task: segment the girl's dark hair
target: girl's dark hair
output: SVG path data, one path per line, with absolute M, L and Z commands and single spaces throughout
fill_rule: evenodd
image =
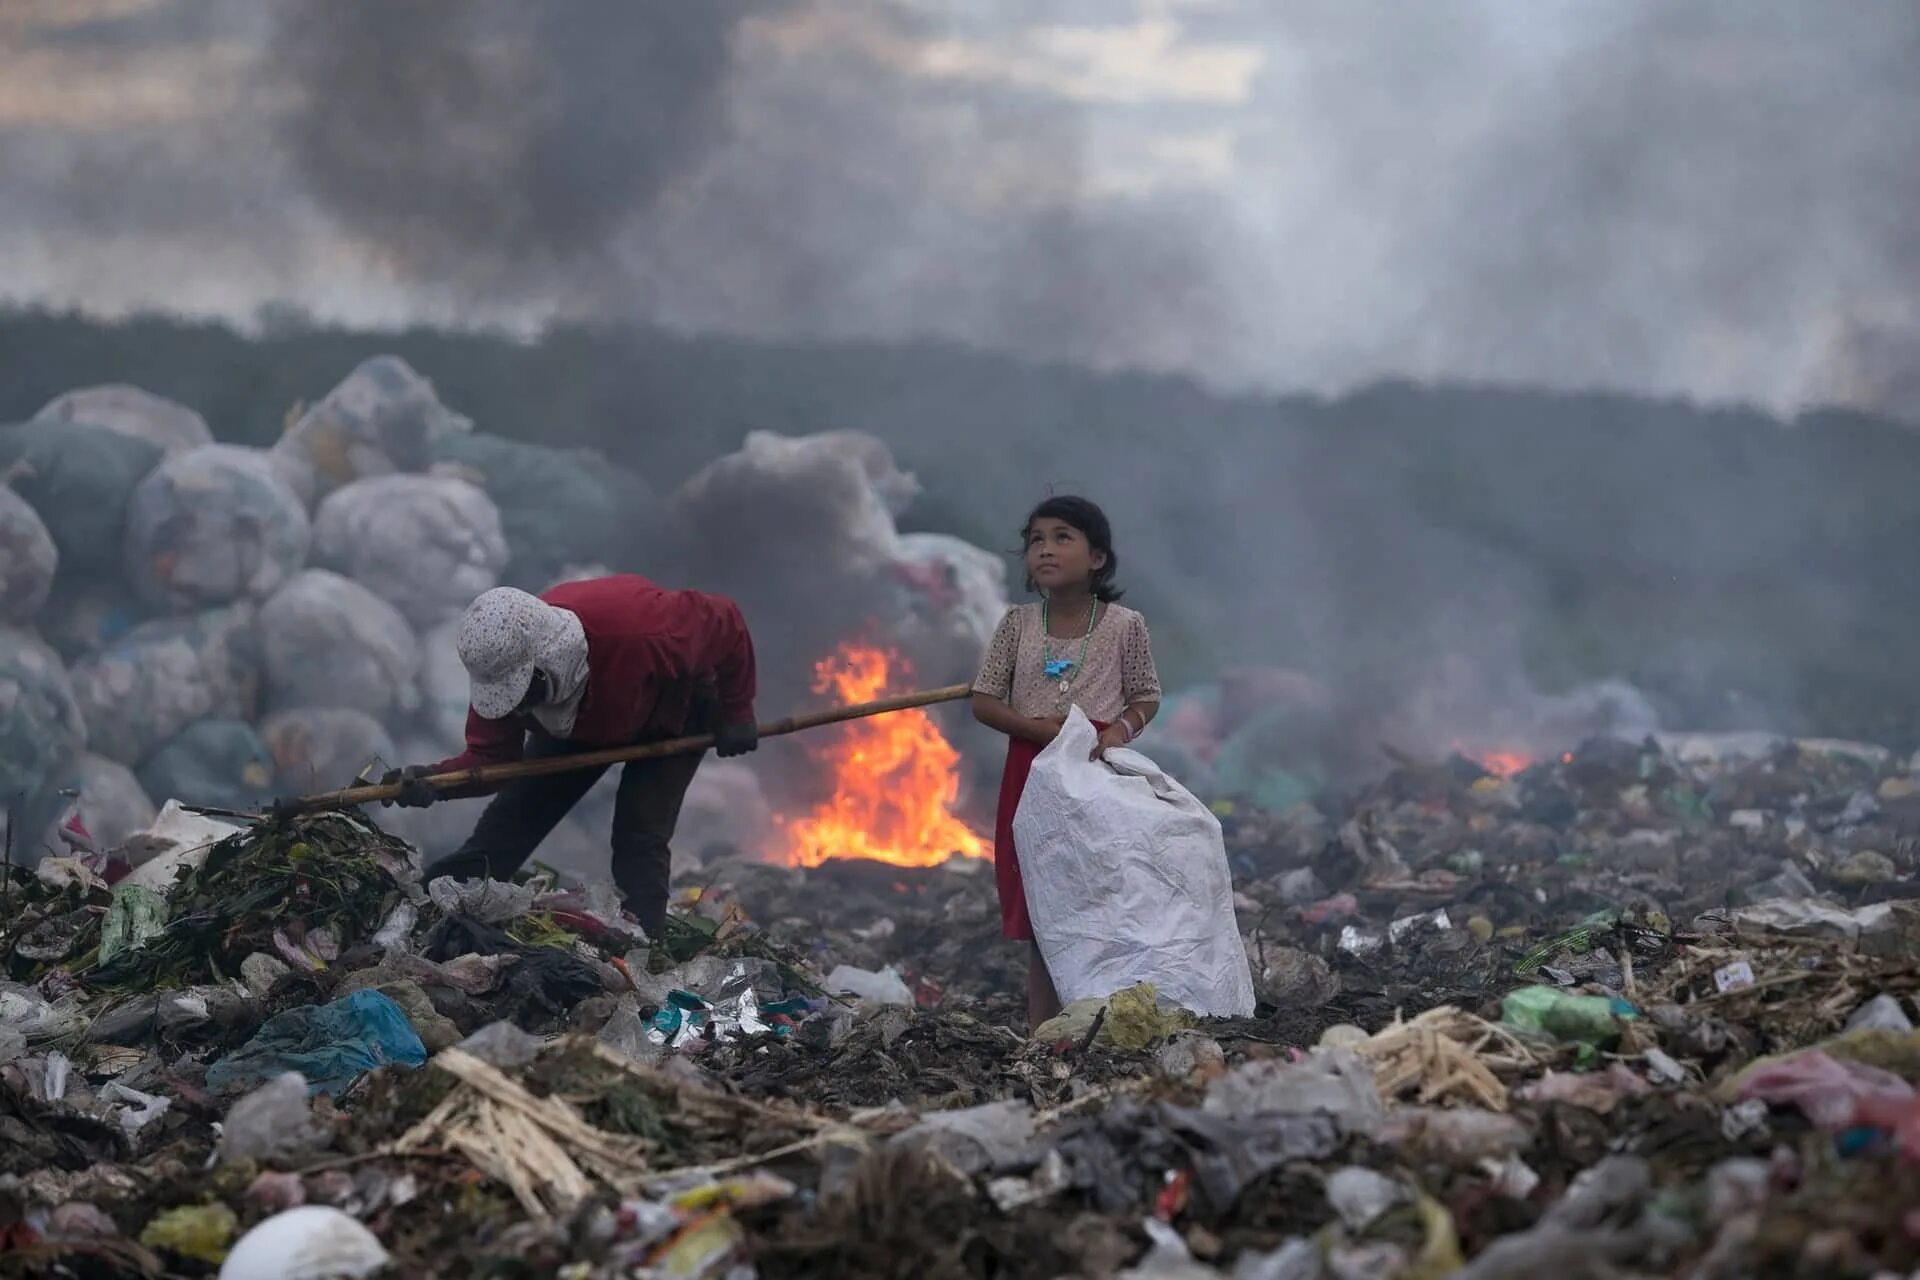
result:
M 1114 582 L 1118 567 L 1118 558 L 1114 550 L 1109 520 L 1099 506 L 1086 498 L 1075 496 L 1054 496 L 1040 503 L 1029 515 L 1021 530 L 1021 541 L 1023 550 L 1035 521 L 1041 519 L 1056 519 L 1079 531 L 1087 540 L 1092 550 L 1104 554 L 1105 562 L 1092 576 L 1091 593 L 1096 600 L 1103 603 L 1118 602 L 1125 593 Z M 1038 592 L 1037 586 L 1030 576 L 1025 583 L 1028 593 Z

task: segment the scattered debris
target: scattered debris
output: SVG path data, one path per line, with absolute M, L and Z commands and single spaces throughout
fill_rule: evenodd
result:
M 11 875 L 0 933 L 0 1259 L 80 1275 L 492 1275 L 531 1270 L 591 1280 L 629 1275 L 1387 1276 L 1911 1274 L 1920 1252 L 1905 1224 L 1920 1155 L 1919 933 L 1903 887 L 1918 869 L 1891 760 L 1782 746 L 1739 762 L 1614 742 L 1495 778 L 1470 762 L 1404 766 L 1339 811 L 1238 809 L 1220 820 L 1257 1007 L 1251 1017 L 1200 1018 L 1144 983 L 1076 1003 L 1031 1035 L 1019 1022 L 1021 953 L 999 939 L 992 881 L 971 861 L 918 869 L 835 861 L 806 870 L 724 861 L 687 873 L 667 929 L 647 940 L 594 892 L 556 893 L 536 874 L 515 885 L 420 883 L 415 853 L 358 812 L 228 829 L 159 884 L 118 879 L 86 859 Z

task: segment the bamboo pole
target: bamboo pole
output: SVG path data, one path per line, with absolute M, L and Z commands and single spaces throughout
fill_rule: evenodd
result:
M 714 745 L 714 735 L 700 735 L 644 744 L 512 762 L 429 776 L 423 781 L 441 791 L 473 785 L 490 785 L 587 768 L 703 751 Z M 811 728 L 963 699 L 972 693 L 969 685 L 955 685 L 793 716 L 756 727 L 760 739 L 789 735 Z M 307 813 L 398 798 L 400 786 L 373 784 L 347 788 L 283 802 L 275 808 L 281 812 Z

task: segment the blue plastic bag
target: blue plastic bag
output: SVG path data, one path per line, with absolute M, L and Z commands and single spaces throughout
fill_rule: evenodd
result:
M 402 1010 L 387 996 L 369 988 L 324 1005 L 291 1010 L 268 1019 L 246 1045 L 208 1068 L 207 1085 L 218 1090 L 232 1085 L 255 1086 L 292 1070 L 308 1079 L 308 1094 L 339 1095 L 366 1072 L 388 1064 L 416 1068 L 426 1063 L 427 1051 Z

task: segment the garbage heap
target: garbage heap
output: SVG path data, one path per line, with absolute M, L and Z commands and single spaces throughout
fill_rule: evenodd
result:
M 1264 996 L 1254 1018 L 1199 1021 L 1142 986 L 1076 1005 L 1030 1033 L 1016 1017 L 1020 951 L 995 937 L 992 880 L 975 862 L 912 870 L 852 861 L 803 870 L 724 862 L 684 875 L 663 936 L 645 939 L 604 889 L 419 879 L 417 854 L 359 812 L 328 814 L 176 845 L 109 886 L 86 858 L 50 858 L 0 888 L 0 1274 L 62 1276 L 1060 1276 L 1178 1278 L 1909 1275 L 1920 1263 L 1911 1211 L 1920 1177 L 1920 912 L 1911 901 L 1920 792 L 1906 762 L 1852 743 L 1673 739 L 1590 743 L 1505 779 L 1465 760 L 1408 764 L 1345 804 L 1229 813 L 1242 931 Z
M 755 619 L 786 642 L 762 663 L 770 701 L 797 696 L 837 635 L 800 643 L 780 629 L 793 583 L 843 628 L 870 618 L 932 677 L 954 679 L 975 660 L 1006 602 L 1000 559 L 941 534 L 899 534 L 893 521 L 917 489 L 876 439 L 841 432 L 792 440 L 758 433 L 666 498 L 641 477 L 589 450 L 558 450 L 486 433 L 439 400 L 430 382 L 395 356 L 367 359 L 315 405 L 295 407 L 279 440 L 266 450 L 219 442 L 199 413 L 136 388 L 104 385 L 65 393 L 27 422 L 0 426 L 0 809 L 10 816 L 14 858 L 30 862 L 83 834 L 109 848 L 151 823 L 165 800 L 232 809 L 349 785 L 361 771 L 445 758 L 461 745 L 469 685 L 454 648 L 459 614 L 476 595 L 499 584 L 537 591 L 613 567 L 735 592 Z M 805 579 L 762 566 L 754 539 L 704 536 L 734 518 L 743 493 L 790 522 L 767 542 L 806 562 Z M 557 866 L 603 859 L 614 778 L 540 852 Z M 433 854 L 447 851 L 469 831 L 480 801 L 397 815 L 396 828 Z M 691 813 L 755 811 L 756 775 L 730 763 L 704 772 Z M 722 822 L 707 838 L 745 838 Z

